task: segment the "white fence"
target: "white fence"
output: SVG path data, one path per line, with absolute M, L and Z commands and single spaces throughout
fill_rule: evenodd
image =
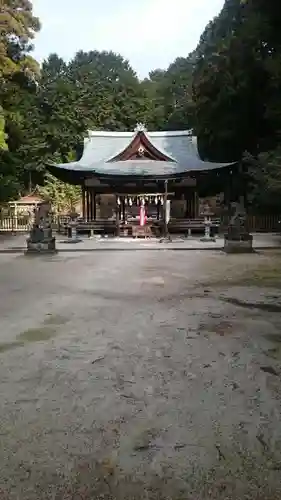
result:
M 1 217 L 0 220 L 0 232 L 28 232 L 32 226 L 32 222 L 29 216 L 12 216 L 10 217 Z

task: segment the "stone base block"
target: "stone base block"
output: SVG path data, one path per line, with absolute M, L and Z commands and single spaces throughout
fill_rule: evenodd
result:
M 75 244 L 80 243 L 84 240 L 77 238 L 69 238 L 66 240 L 62 241 L 62 243 L 67 244 Z
M 250 237 L 244 240 L 232 240 L 225 238 L 224 241 L 224 246 L 223 248 L 224 252 L 229 253 L 251 253 L 254 251 L 253 248 L 253 238 L 251 235 Z
M 43 240 L 39 242 L 34 242 L 30 240 L 27 240 L 27 248 L 26 253 L 31 253 L 35 254 L 42 253 L 55 253 L 57 252 L 56 247 L 56 242 L 55 238 L 52 238 L 48 240 Z
M 209 237 L 203 236 L 205 237 L 200 238 L 200 241 L 203 242 L 216 242 L 216 238 L 211 236 Z

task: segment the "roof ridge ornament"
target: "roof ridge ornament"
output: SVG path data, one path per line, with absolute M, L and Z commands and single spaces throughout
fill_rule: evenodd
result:
M 139 121 L 136 125 L 135 130 L 134 128 L 134 132 L 146 132 L 147 130 L 147 129 L 144 123 L 140 122 Z

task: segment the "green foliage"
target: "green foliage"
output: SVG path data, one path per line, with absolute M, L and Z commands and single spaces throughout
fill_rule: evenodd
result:
M 255 165 L 251 170 L 248 189 L 251 189 L 250 197 L 255 205 L 267 210 L 274 205 L 276 210 L 281 211 L 281 193 L 278 175 L 280 170 L 278 156 L 281 132 L 281 48 L 280 23 L 276 26 L 276 20 L 280 15 L 276 5 L 271 2 L 263 0 L 226 0 L 221 13 L 206 27 L 195 53 L 196 61 L 193 83 L 193 96 L 195 105 L 196 129 L 199 139 L 200 150 L 204 158 L 223 161 L 239 160 L 245 151 L 249 152 Z
M 39 21 L 32 13 L 32 3 L 28 0 L 18 0 L 14 3 L 9 0 L 1 0 L 0 21 L 1 27 L 0 50 L 0 150 L 7 150 L 7 135 L 5 130 L 6 122 L 6 118 L 5 97 L 9 91 L 9 86 L 15 77 L 20 77 L 21 81 L 30 79 L 34 80 L 38 74 L 39 68 L 37 63 L 29 54 L 31 48 L 30 41 L 36 32 L 40 27 Z
M 7 150 L 7 144 L 6 139 L 7 141 L 7 135 L 5 132 L 5 122 L 3 109 L 0 105 L 0 150 Z
M 256 154 L 258 147 L 259 141 L 267 126 L 264 114 L 264 94 L 268 79 L 267 71 L 263 62 L 263 44 L 259 37 L 259 25 L 255 16 L 251 15 L 245 7 L 241 7 L 240 0 L 226 0 L 225 5 L 221 13 L 206 29 L 201 38 L 197 53 L 197 61 L 194 77 L 193 87 L 196 113 L 196 129 L 200 139 L 203 155 L 214 160 L 232 161 L 240 158 L 246 149 Z
M 255 212 L 280 213 L 281 179 L 281 147 L 279 146 L 274 150 L 265 153 L 261 153 L 257 158 L 248 153 L 244 153 L 243 158 L 244 163 L 247 167 L 248 177 L 248 184 L 251 189 L 249 191 L 249 200 Z
M 81 200 L 81 190 L 80 186 L 75 186 L 64 183 L 57 179 L 49 173 L 47 173 L 45 179 L 44 185 L 39 187 L 39 193 L 43 199 L 50 201 L 53 207 L 57 213 L 63 212 L 67 213 L 71 213 L 75 211 L 76 207 Z
M 70 153 L 73 159 L 81 156 L 84 137 L 88 129 L 132 130 L 137 122 L 144 122 L 150 130 L 195 129 L 198 136 L 199 149 L 203 158 L 218 161 L 240 160 L 244 154 L 244 163 L 249 169 L 248 182 L 253 205 L 270 209 L 274 197 L 274 210 L 280 210 L 281 190 L 279 169 L 281 126 L 281 20 L 277 4 L 267 0 L 226 0 L 223 8 L 219 15 L 206 26 L 196 50 L 185 58 L 177 58 L 167 70 L 157 69 L 141 82 L 128 62 L 121 55 L 111 52 L 79 51 L 68 64 L 56 54 L 51 54 L 43 64 L 39 76 L 37 63 L 30 57 L 31 41 L 39 26 L 39 21 L 32 15 L 32 3 L 28 0 L 1 0 L 1 19 L 5 21 L 0 46 L 0 200 L 8 199 L 18 190 L 23 191 L 38 184 L 57 206 L 71 205 L 76 196 L 75 188 L 64 185 L 47 174 L 45 165 L 50 161 L 68 162 Z M 209 177 L 206 188 L 210 188 Z
M 19 72 L 29 73 L 33 74 L 38 71 L 38 65 L 28 54 L 31 48 L 30 41 L 34 38 L 34 34 L 40 29 L 40 25 L 39 21 L 32 13 L 32 3 L 28 0 L 18 0 L 11 2 L 11 0 L 1 0 L 1 9 L 0 13 L 1 25 L 0 56 L 0 80 Z
M 150 73 L 149 78 L 141 82 L 148 102 L 148 112 L 145 120 L 149 129 L 154 130 L 188 129 L 193 127 L 194 123 L 194 105 L 192 97 L 192 83 L 193 63 L 192 56 L 185 58 L 177 58 L 169 67 L 166 71 L 158 69 Z

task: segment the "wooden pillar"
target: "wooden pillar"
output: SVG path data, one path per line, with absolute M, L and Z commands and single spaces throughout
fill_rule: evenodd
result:
M 195 207 L 195 199 L 196 193 L 193 192 L 193 190 L 190 194 L 189 203 L 190 216 L 191 218 L 195 218 L 195 212 L 196 214 Z
M 93 196 L 93 219 L 96 220 L 97 211 L 96 200 L 96 194 L 94 191 Z
M 89 220 L 92 220 L 92 189 L 89 189 Z
M 194 218 L 198 218 L 199 216 L 199 199 L 197 191 L 195 189 L 193 199 L 193 216 Z
M 224 192 L 224 203 L 226 210 L 228 219 L 230 217 L 231 213 L 231 205 L 233 194 L 232 174 L 232 170 L 230 169 L 229 168 L 227 175 Z
M 86 217 L 86 205 L 85 192 L 85 188 L 84 184 L 81 188 L 82 194 L 82 216 L 84 220 Z
M 117 201 L 118 200 L 118 196 L 116 196 L 116 235 L 119 236 L 120 236 L 120 207 Z
M 91 189 L 89 189 L 88 192 L 88 220 L 91 220 Z
M 91 214 L 90 212 L 91 218 L 92 221 L 94 217 L 94 209 L 93 205 L 94 201 L 94 193 L 92 189 L 91 191 L 91 212 L 90 210 Z
M 239 165 L 238 175 L 239 189 L 238 188 L 239 194 L 239 200 L 241 207 L 242 205 L 245 210 L 245 201 L 246 197 L 245 195 L 247 191 L 246 187 L 245 186 L 245 179 L 242 162 L 240 162 Z
M 85 194 L 84 192 L 85 200 L 85 220 L 87 220 L 87 190 L 85 186 Z
M 190 198 L 188 190 L 186 190 L 184 194 L 185 206 L 185 212 L 184 217 L 186 218 L 190 218 L 191 216 Z
M 196 215 L 195 203 L 196 205 L 196 192 L 194 191 L 192 191 L 190 201 L 190 210 L 191 218 L 195 218 L 196 217 L 195 213 Z
M 86 218 L 88 222 L 90 219 L 90 192 L 88 188 L 86 191 Z
M 165 180 L 164 183 L 164 208 L 163 212 L 164 222 L 164 237 L 167 237 L 168 235 L 168 227 L 167 214 L 167 210 L 168 192 L 168 180 Z
M 185 218 L 192 219 L 192 218 L 196 218 L 196 195 L 197 193 L 193 190 L 194 189 L 188 188 L 184 194 L 185 202 Z
M 125 197 L 122 197 L 121 202 L 122 217 L 122 221 L 125 222 Z

